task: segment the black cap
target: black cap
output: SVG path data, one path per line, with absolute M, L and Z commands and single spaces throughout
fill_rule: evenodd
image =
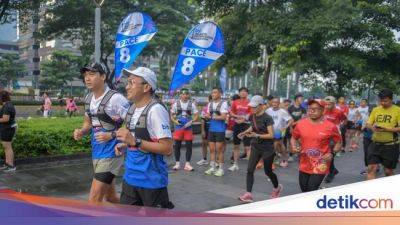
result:
M 95 72 L 99 72 L 101 74 L 107 74 L 106 71 L 106 67 L 101 63 L 94 62 L 92 63 L 91 63 L 80 69 L 80 73 L 82 74 L 88 71 Z

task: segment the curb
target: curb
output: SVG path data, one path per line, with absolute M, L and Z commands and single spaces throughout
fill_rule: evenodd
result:
M 73 160 L 80 159 L 87 159 L 91 158 L 91 153 L 80 153 L 76 154 L 66 155 L 52 156 L 48 156 L 25 158 L 19 158 L 15 159 L 15 164 L 18 165 L 36 164 L 63 161 Z M 193 142 L 193 147 L 199 147 L 201 146 L 201 142 L 195 141 L 197 142 Z M 0 158 L 0 164 L 4 164 L 4 160 Z

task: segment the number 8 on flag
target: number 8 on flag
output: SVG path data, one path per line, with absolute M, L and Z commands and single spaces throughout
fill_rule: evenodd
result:
M 224 37 L 219 27 L 214 22 L 205 22 L 199 24 L 190 30 L 185 40 L 177 61 L 170 86 L 170 92 L 174 91 L 178 89 L 189 82 L 224 54 Z

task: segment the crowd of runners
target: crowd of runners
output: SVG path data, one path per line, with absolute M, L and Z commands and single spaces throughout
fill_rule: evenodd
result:
M 72 133 L 76 142 L 86 135 L 91 135 L 92 157 L 94 173 L 89 198 L 90 203 L 100 203 L 104 201 L 133 205 L 166 208 L 170 209 L 174 207 L 168 196 L 168 166 L 165 160 L 165 156 L 173 155 L 176 163 L 172 166 L 173 170 L 193 171 L 194 167 L 203 168 L 206 175 L 219 177 L 228 176 L 239 170 L 247 170 L 245 191 L 238 199 L 244 202 L 253 202 L 252 193 L 255 169 L 263 169 L 273 186 L 271 198 L 279 197 L 283 188 L 274 169 L 278 167 L 286 168 L 291 163 L 298 161 L 298 175 L 300 191 L 305 192 L 319 189 L 322 182 L 331 183 L 340 170 L 335 165 L 335 161 L 346 152 L 356 150 L 363 145 L 365 168 L 360 172 L 370 179 L 375 178 L 376 172 L 381 169 L 388 176 L 393 174 L 399 159 L 399 145 L 398 138 L 400 115 L 400 108 L 393 103 L 393 92 L 386 89 L 379 92 L 379 102 L 377 107 L 370 108 L 367 99 L 362 99 L 358 104 L 352 100 L 330 96 L 305 100 L 302 94 L 296 94 L 293 100 L 270 96 L 265 99 L 256 93 L 249 99 L 249 90 L 245 87 L 240 88 L 237 94 L 228 99 L 223 99 L 223 94 L 220 88 L 213 88 L 207 104 L 200 108 L 190 94 L 190 90 L 182 88 L 179 93 L 179 98 L 168 108 L 155 93 L 157 89 L 157 76 L 150 68 L 139 67 L 134 70 L 124 69 L 126 96 L 110 88 L 107 84 L 109 80 L 104 65 L 97 63 L 93 63 L 81 69 L 81 74 L 89 93 L 85 99 L 85 113 L 83 125 Z M 202 152 L 202 159 L 195 164 L 192 162 L 193 128 L 194 122 L 201 120 Z M 4 106 L 0 112 L 0 123 L 11 130 L 15 115 Z M 123 176 L 122 193 L 118 196 L 115 187 L 115 177 L 120 175 L 123 165 L 125 169 Z M 1 139 L 5 148 L 12 142 L 7 132 L 2 132 Z M 238 168 L 240 159 L 247 160 L 247 168 Z M 181 164 L 182 141 L 185 149 L 184 164 Z M 226 147 L 229 139 L 233 142 L 233 151 Z M 2 96 L 2 104 L 7 106 L 7 98 Z

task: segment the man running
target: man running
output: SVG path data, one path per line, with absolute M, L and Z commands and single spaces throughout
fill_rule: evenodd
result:
M 246 136 L 252 138 L 251 151 L 248 165 L 246 181 L 246 193 L 239 197 L 239 200 L 246 202 L 252 202 L 253 198 L 251 194 L 254 181 L 254 172 L 258 163 L 262 158 L 264 165 L 264 171 L 273 184 L 273 189 L 270 198 L 278 198 L 283 188 L 283 187 L 278 181 L 277 175 L 273 172 L 272 167 L 275 155 L 273 144 L 274 135 L 273 134 L 273 120 L 265 111 L 263 107 L 264 101 L 260 95 L 254 95 L 249 103 L 252 113 L 250 117 L 251 127 L 238 135 L 240 139 Z
M 185 141 L 186 147 L 186 162 L 183 170 L 189 171 L 193 171 L 193 168 L 190 164 L 191 159 L 192 155 L 193 135 L 192 123 L 198 119 L 198 111 L 194 101 L 190 100 L 190 94 L 188 89 L 182 88 L 180 92 L 180 99 L 173 104 L 171 110 L 171 119 L 175 125 L 175 130 L 173 136 L 175 143 L 174 147 L 176 163 L 172 170 L 180 170 L 180 153 L 182 141 Z
M 367 178 L 368 180 L 376 178 L 376 171 L 380 163 L 384 166 L 384 171 L 386 176 L 394 175 L 394 169 L 396 168 L 399 156 L 399 147 L 398 132 L 400 132 L 400 108 L 393 104 L 393 93 L 390 89 L 381 90 L 378 95 L 380 102 L 380 106 L 375 107 L 372 111 L 367 122 L 367 127 L 373 131 L 372 142 L 369 146 L 368 151 L 368 169 Z
M 220 177 L 224 175 L 223 165 L 224 161 L 224 154 L 225 132 L 227 126 L 225 122 L 228 112 L 228 106 L 226 102 L 221 99 L 222 92 L 220 88 L 216 87 L 212 89 L 212 101 L 208 105 L 208 113 L 204 115 L 206 119 L 210 119 L 210 125 L 208 138 L 210 150 L 210 168 L 204 172 L 208 175 L 214 174 L 216 176 Z M 219 168 L 216 171 L 216 154 L 217 156 Z
M 331 96 L 327 96 L 324 100 L 326 104 L 325 105 L 325 109 L 323 114 L 326 120 L 327 120 L 335 124 L 338 128 L 339 129 L 347 124 L 347 118 L 345 114 L 337 107 L 336 106 L 336 101 L 335 97 Z M 331 183 L 336 175 L 339 173 L 334 164 L 334 159 L 336 151 L 335 153 L 334 151 L 332 161 L 330 164 L 329 173 L 326 177 L 325 182 L 327 183 Z M 342 136 L 342 142 L 343 140 L 343 134 Z
M 237 135 L 243 132 L 249 128 L 249 124 L 248 119 L 250 115 L 251 111 L 249 104 L 248 95 L 248 90 L 245 86 L 239 89 L 239 93 L 240 99 L 234 100 L 231 107 L 230 116 L 234 118 L 235 122 L 233 126 L 233 133 L 234 155 L 233 153 L 234 158 L 234 162 L 233 166 L 229 168 L 230 171 L 234 171 L 239 170 L 238 162 L 240 150 L 240 144 L 242 140 Z M 243 137 L 243 143 L 245 151 L 246 158 L 250 151 L 250 141 L 251 139 L 247 137 Z
M 289 115 L 293 118 L 293 122 L 286 136 L 290 143 L 291 135 L 291 134 L 296 125 L 299 120 L 306 116 L 307 113 L 305 109 L 301 106 L 304 100 L 304 99 L 303 95 L 299 93 L 295 95 L 293 105 L 290 105 L 288 109 L 288 111 Z M 293 161 L 292 154 L 294 153 L 290 152 L 288 162 Z M 291 146 L 288 148 L 291 149 Z
M 318 190 L 325 176 L 329 171 L 330 164 L 333 157 L 332 150 L 329 142 L 334 141 L 333 153 L 341 150 L 341 137 L 337 126 L 323 117 L 325 102 L 319 99 L 308 101 L 308 118 L 301 119 L 294 128 L 291 140 L 292 151 L 300 154 L 299 171 L 299 184 L 302 192 L 306 192 Z
M 139 67 L 132 71 L 124 69 L 123 74 L 128 76 L 126 88 L 127 94 L 127 98 L 135 104 L 131 105 L 125 118 L 127 127 L 120 128 L 116 133 L 117 139 L 123 142 L 116 146 L 115 150 L 117 155 L 126 154 L 125 166 L 120 203 L 130 205 L 166 208 L 170 209 L 175 206 L 170 202 L 167 188 L 168 184 L 168 167 L 163 157 L 171 154 L 173 142 L 170 127 L 170 117 L 167 109 L 154 94 L 157 87 L 157 78 L 155 73 L 150 69 L 143 67 Z
M 94 172 L 94 176 L 89 196 L 89 202 L 97 204 L 103 202 L 104 197 L 108 201 L 114 203 L 120 202 L 115 190 L 114 180 L 115 176 L 119 175 L 123 162 L 123 158 L 116 156 L 114 151 L 117 141 L 113 132 L 119 128 L 122 124 L 122 120 L 125 116 L 129 107 L 129 103 L 122 94 L 116 92 L 110 89 L 106 83 L 107 79 L 105 67 L 100 63 L 93 63 L 80 70 L 86 86 L 90 91 L 85 100 L 85 114 L 82 128 L 74 130 L 74 139 L 79 140 L 86 134 L 91 133 L 92 155 Z
M 277 152 L 281 154 L 281 159 L 280 166 L 283 167 L 287 167 L 288 165 L 288 161 L 287 161 L 289 157 L 288 152 L 283 143 L 283 140 L 284 134 L 287 130 L 292 124 L 293 123 L 293 119 L 291 117 L 285 109 L 280 108 L 280 101 L 278 97 L 274 97 L 271 101 L 271 107 L 266 110 L 266 113 L 272 117 L 274 121 L 274 147 Z

